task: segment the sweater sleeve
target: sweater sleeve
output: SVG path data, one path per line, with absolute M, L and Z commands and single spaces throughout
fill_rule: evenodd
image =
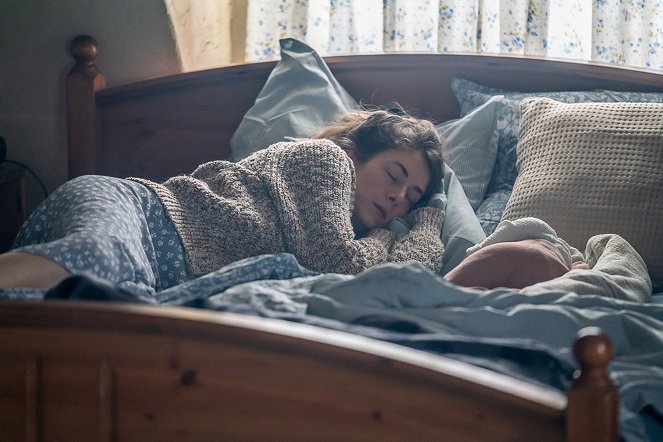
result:
M 412 225 L 411 230 L 396 243 L 391 254 L 391 260 L 399 262 L 414 260 L 418 261 L 437 273 L 441 270 L 443 261 L 444 249 L 444 245 L 441 239 L 441 227 L 444 220 L 444 213 L 443 209 L 435 207 L 421 207 L 410 213 L 408 219 Z
M 384 229 L 375 229 L 362 239 L 356 239 L 351 220 L 351 216 L 355 187 L 355 170 L 351 160 L 340 147 L 327 140 L 310 140 L 292 144 L 284 149 L 274 149 L 265 172 L 280 219 L 288 249 L 305 266 L 316 271 L 355 274 L 377 264 L 390 261 L 418 260 L 433 270 L 440 270 L 443 248 L 439 234 L 443 216 L 431 210 L 422 211 L 416 216 L 412 231 L 396 243 L 394 233 Z

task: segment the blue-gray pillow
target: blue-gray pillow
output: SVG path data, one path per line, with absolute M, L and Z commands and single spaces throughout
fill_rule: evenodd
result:
M 445 217 L 441 234 L 442 240 L 445 245 L 445 251 L 443 265 L 440 274 L 444 275 L 455 267 L 466 257 L 466 249 L 483 241 L 486 236 L 467 198 L 460 182 L 451 168 L 445 165 L 444 176 L 444 187 L 446 191 L 447 201 Z
M 476 216 L 486 236 L 488 236 L 492 234 L 501 220 L 502 215 L 506 208 L 507 203 L 512 191 L 510 190 L 498 190 L 488 194 L 482 202 L 476 212 Z
M 503 104 L 497 123 L 498 145 L 494 171 L 487 189 L 487 193 L 492 193 L 498 191 L 511 191 L 517 175 L 516 160 L 516 146 L 518 139 L 518 132 L 520 121 L 520 112 L 519 105 L 521 100 L 528 97 L 544 97 L 553 99 L 560 102 L 568 103 L 591 102 L 610 102 L 616 100 L 606 91 L 563 91 L 541 92 L 519 92 L 485 86 L 462 78 L 453 78 L 451 82 L 452 89 L 460 105 L 461 115 L 465 115 L 477 107 L 485 103 L 495 95 L 504 95 Z
M 497 152 L 498 133 L 496 125 L 503 106 L 503 96 L 490 97 L 490 99 L 461 118 L 445 122 L 436 127 L 444 141 L 443 153 L 445 161 L 454 172 L 463 189 L 472 208 L 476 211 L 483 200 L 494 169 Z
M 593 102 L 606 102 L 615 101 L 611 96 L 609 91 L 600 90 L 586 91 L 560 91 L 538 92 L 522 92 L 490 87 L 475 83 L 466 79 L 456 77 L 451 79 L 451 87 L 459 103 L 461 110 L 461 116 L 465 115 L 475 108 L 484 103 L 493 96 L 498 95 L 503 95 L 508 99 L 512 100 L 518 103 L 523 99 L 529 97 L 543 97 L 566 103 Z
M 288 38 L 280 40 L 281 58 L 272 71 L 253 105 L 242 120 L 231 140 L 231 158 L 236 161 L 266 147 L 287 137 L 308 137 L 342 114 L 356 107 L 357 103 L 337 81 L 322 58 L 310 47 L 295 39 Z

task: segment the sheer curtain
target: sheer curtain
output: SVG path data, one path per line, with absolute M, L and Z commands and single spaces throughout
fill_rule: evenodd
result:
M 414 51 L 476 52 L 517 54 L 589 60 L 658 69 L 663 69 L 663 0 L 300 0 L 284 1 L 248 0 L 247 11 L 245 56 L 246 62 L 278 58 L 278 39 L 285 37 L 294 37 L 305 41 L 323 55 L 355 52 Z
M 663 69 L 663 0 L 278 0 L 164 0 L 171 22 L 184 71 L 209 68 L 231 63 L 278 58 L 278 39 L 285 37 L 294 37 L 305 41 L 323 55 L 355 52 L 424 51 L 505 53 L 588 60 L 658 69 Z
M 163 0 L 169 17 L 183 71 L 201 70 L 244 61 L 244 49 L 247 0 Z

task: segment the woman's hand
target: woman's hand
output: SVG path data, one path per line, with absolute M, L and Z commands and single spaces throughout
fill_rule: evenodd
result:
M 425 206 L 416 209 L 412 211 L 405 217 L 405 221 L 410 225 L 412 229 L 433 228 L 440 230 L 445 217 L 445 213 L 444 210 L 438 207 Z

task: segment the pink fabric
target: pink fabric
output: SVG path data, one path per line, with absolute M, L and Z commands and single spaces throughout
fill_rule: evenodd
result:
M 497 243 L 484 247 L 468 256 L 454 269 L 445 275 L 444 279 L 461 286 L 483 289 L 490 289 L 501 287 L 520 289 L 544 281 L 556 278 L 571 270 L 566 264 L 562 255 L 549 241 L 540 239 L 529 239 L 520 241 Z M 579 263 L 572 268 L 587 267 L 585 263 Z

